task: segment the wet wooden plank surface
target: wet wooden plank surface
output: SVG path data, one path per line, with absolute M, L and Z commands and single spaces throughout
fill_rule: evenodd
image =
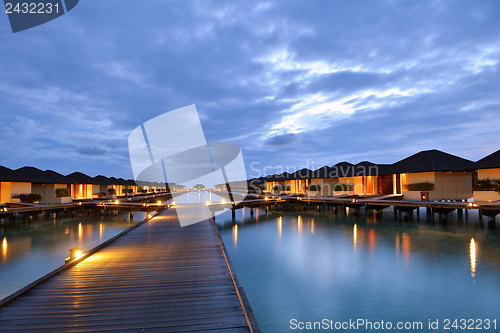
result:
M 247 322 L 215 230 L 210 220 L 181 228 L 174 213 L 171 209 L 128 232 L 88 258 L 37 286 L 0 308 L 0 331 L 75 332 L 141 331 L 156 332 L 250 332 Z

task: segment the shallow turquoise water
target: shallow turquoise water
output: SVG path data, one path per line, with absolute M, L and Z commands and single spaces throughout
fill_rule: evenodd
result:
M 497 321 L 495 330 L 492 322 L 487 332 L 500 332 L 500 227 L 497 216 L 497 231 L 488 227 L 485 219 L 482 225 L 472 213 L 467 223 L 451 213 L 448 224 L 427 221 L 423 208 L 419 220 L 404 222 L 394 217 L 392 210 L 386 210 L 382 219 L 377 219 L 372 213 L 355 217 L 352 213 L 335 215 L 331 209 L 318 212 L 314 210 L 270 211 L 267 215 L 262 207 L 250 218 L 249 209 L 238 211 L 234 225 L 228 213 L 216 218 L 231 259 L 263 332 L 292 332 L 290 321 L 295 318 L 299 322 L 320 322 L 325 319 L 341 323 L 359 319 L 393 324 L 420 321 L 424 330 L 392 330 L 411 332 L 428 331 L 429 319 L 433 322 L 439 319 L 439 331 L 444 331 L 445 319 L 456 319 L 488 319 Z M 373 331 L 362 325 L 357 331 Z
M 74 217 L 60 213 L 57 219 L 45 218 L 43 213 L 31 223 L 19 217 L 14 221 L 7 219 L 0 227 L 0 300 L 46 274 L 64 264 L 64 259 L 69 256 L 69 249 L 73 247 L 79 247 L 87 251 L 145 218 L 145 212 L 135 212 L 132 222 L 129 218 L 128 212 L 122 212 L 117 216 L 108 215 L 107 211 L 105 216 L 97 215 L 78 214 Z

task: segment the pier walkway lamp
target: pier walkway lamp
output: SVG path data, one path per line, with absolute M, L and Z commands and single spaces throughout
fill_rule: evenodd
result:
M 65 263 L 67 263 L 75 259 L 77 259 L 81 257 L 83 252 L 82 248 L 74 247 L 69 250 L 71 256 L 65 259 Z

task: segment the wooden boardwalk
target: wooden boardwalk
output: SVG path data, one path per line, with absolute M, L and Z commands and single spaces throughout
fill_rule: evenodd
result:
M 0 307 L 0 332 L 18 331 L 57 332 L 109 332 L 113 331 L 182 332 L 260 332 L 243 290 L 236 276 L 217 231 L 210 219 L 181 229 L 174 212 L 170 208 L 152 219 L 129 231 L 89 257 L 32 288 Z

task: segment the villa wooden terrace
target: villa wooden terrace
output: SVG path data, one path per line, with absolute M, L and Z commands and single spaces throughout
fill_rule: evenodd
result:
M 181 229 L 173 209 L 168 209 L 151 219 L 136 225 L 102 245 L 0 302 L 0 331 L 73 332 L 133 331 L 164 332 L 261 332 L 216 228 L 210 219 Z
M 401 201 L 401 195 L 382 196 L 378 197 L 372 196 L 364 198 L 356 195 L 343 196 L 324 198 L 317 198 L 290 196 L 269 196 L 262 198 L 241 201 L 233 206 L 231 202 L 219 203 L 212 203 L 209 205 L 212 212 L 219 211 L 223 209 L 232 209 L 234 215 L 235 210 L 243 208 L 250 208 L 251 215 L 253 215 L 253 209 L 262 206 L 266 207 L 278 205 L 285 206 L 293 205 L 314 206 L 319 210 L 323 207 L 329 206 L 346 208 L 347 207 L 357 210 L 364 208 L 368 210 L 376 210 L 379 214 L 381 210 L 392 207 L 395 212 L 404 212 L 406 217 L 410 213 L 416 210 L 418 215 L 418 208 L 426 208 L 428 214 L 436 213 L 441 215 L 442 220 L 448 214 L 456 210 L 460 213 L 465 212 L 466 215 L 471 210 L 476 210 L 481 215 L 489 216 L 491 221 L 494 221 L 496 215 L 500 214 L 500 202 L 479 204 L 467 202 L 440 202 L 418 201 Z

